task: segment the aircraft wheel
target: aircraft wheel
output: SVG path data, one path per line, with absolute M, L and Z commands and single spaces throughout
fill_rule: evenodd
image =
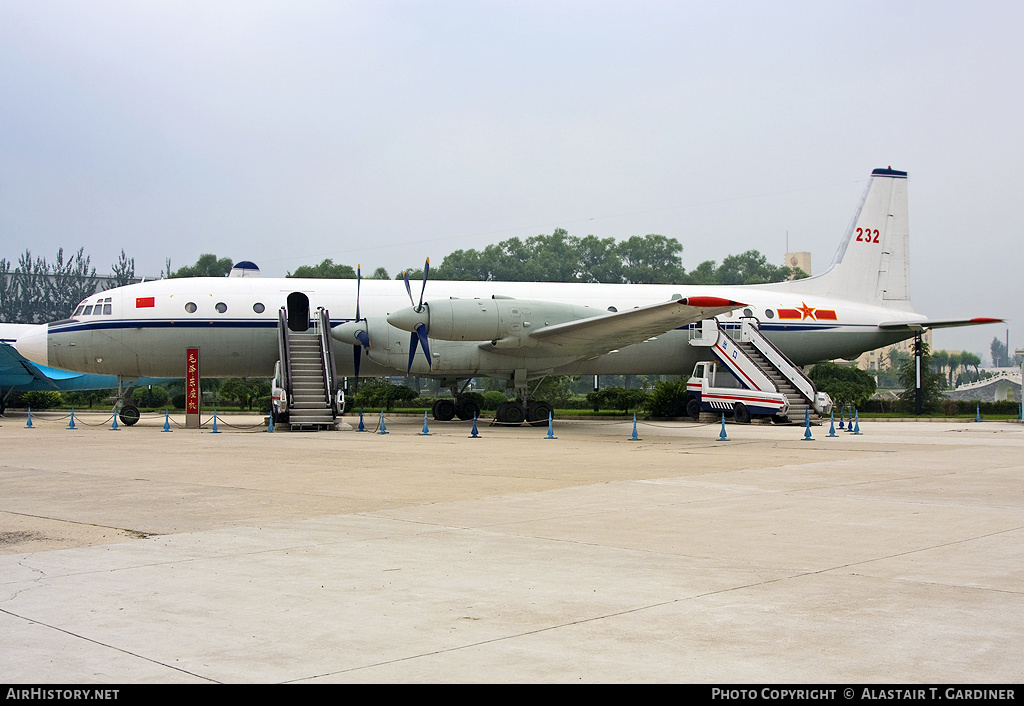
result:
M 141 416 L 139 409 L 133 405 L 126 405 L 121 408 L 118 416 L 124 426 L 132 426 L 138 422 Z
M 688 400 L 686 406 L 686 411 L 687 415 L 695 420 L 699 420 L 701 409 L 701 405 L 697 398 L 691 396 Z
M 526 416 L 527 421 L 532 425 L 537 426 L 544 424 L 548 421 L 549 414 L 553 414 L 553 406 L 549 403 L 545 401 L 536 401 L 530 403 L 527 409 Z
M 498 408 L 496 414 L 497 420 L 502 423 L 513 424 L 522 424 L 525 419 L 525 410 L 522 405 L 517 402 L 513 402 L 509 401 L 501 404 Z
M 464 398 L 457 401 L 455 405 L 455 415 L 461 420 L 466 421 L 474 419 L 474 417 L 479 417 L 480 411 L 480 406 L 472 399 Z
M 749 424 L 751 420 L 751 416 L 749 411 L 746 406 L 742 403 L 737 402 L 734 406 L 734 419 L 736 423 L 745 424 Z
M 432 411 L 435 420 L 440 421 L 450 421 L 456 416 L 456 405 L 454 400 L 446 399 L 438 399 L 433 405 Z

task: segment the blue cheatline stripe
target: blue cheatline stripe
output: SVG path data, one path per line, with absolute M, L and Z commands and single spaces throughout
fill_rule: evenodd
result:
M 244 328 L 269 328 L 276 329 L 278 325 L 278 320 L 246 319 L 216 320 L 169 319 L 120 319 L 111 321 L 99 321 L 77 322 L 55 326 L 51 325 L 50 333 L 76 332 L 80 331 L 149 328 L 227 328 L 231 329 Z M 331 327 L 345 323 L 354 319 L 331 319 Z M 310 322 L 310 329 L 314 325 Z

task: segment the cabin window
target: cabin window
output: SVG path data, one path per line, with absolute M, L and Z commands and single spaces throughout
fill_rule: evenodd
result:
M 215 307 L 216 311 L 220 313 L 224 313 L 227 311 L 227 307 L 226 303 L 220 302 L 215 305 Z
M 770 319 L 774 318 L 775 314 L 773 310 L 771 309 L 766 309 L 765 312 L 765 316 L 769 319 Z
M 197 305 L 193 302 L 187 302 L 184 308 L 187 313 L 195 313 L 197 309 Z
M 112 313 L 112 305 L 110 304 L 104 304 L 103 307 L 103 314 L 106 315 L 111 315 Z
M 264 312 L 265 308 L 264 304 L 258 302 L 253 305 L 253 309 L 255 313 L 260 314 Z
M 753 313 L 751 309 L 746 307 L 743 311 L 743 316 L 746 317 L 752 317 Z
M 613 306 L 610 306 L 606 309 L 610 312 L 615 313 L 617 312 L 617 308 Z

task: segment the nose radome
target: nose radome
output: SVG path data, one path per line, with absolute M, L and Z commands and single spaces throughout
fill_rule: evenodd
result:
M 14 344 L 16 350 L 27 359 L 37 364 L 44 366 L 48 366 L 48 324 L 42 324 L 18 337 Z

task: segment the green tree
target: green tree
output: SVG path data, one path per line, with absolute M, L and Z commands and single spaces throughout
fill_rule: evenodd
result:
M 219 387 L 218 394 L 225 399 L 237 403 L 240 407 L 244 406 L 249 410 L 253 409 L 254 404 L 264 397 L 269 397 L 271 391 L 269 382 L 263 379 L 233 378 L 224 380 Z
M 825 362 L 815 365 L 808 376 L 815 384 L 819 390 L 828 393 L 838 405 L 850 405 L 856 408 L 862 406 L 875 393 L 876 383 L 870 374 L 865 371 L 855 367 L 839 365 L 831 362 Z
M 355 270 L 349 265 L 341 264 L 335 264 L 332 259 L 327 258 L 320 263 L 312 266 L 306 265 L 298 267 L 294 273 L 288 273 L 285 277 L 319 279 L 355 279 L 357 275 Z
M 676 380 L 661 380 L 656 382 L 653 390 L 644 405 L 644 409 L 651 415 L 657 417 L 681 417 L 686 416 L 687 393 L 686 378 Z
M 685 279 L 685 271 L 682 266 L 681 258 L 682 246 L 676 239 L 656 234 L 651 234 L 644 236 L 633 236 L 617 245 L 617 249 L 622 261 L 622 281 L 626 283 L 665 284 L 683 283 Z
M 354 401 L 356 406 L 383 409 L 389 412 L 398 402 L 408 402 L 418 397 L 418 392 L 404 385 L 396 385 L 385 379 L 378 379 L 374 378 L 364 382 Z
M 942 385 L 943 377 L 941 373 L 934 372 L 931 362 L 931 352 L 927 343 L 922 340 L 921 372 L 922 412 L 930 412 L 936 410 L 942 398 Z M 917 376 L 916 356 L 910 355 L 902 362 L 899 372 L 899 383 L 904 388 L 899 397 L 903 408 L 908 411 L 914 411 L 916 402 Z
M 16 266 L 4 259 L 0 261 L 0 320 L 12 323 L 39 323 L 66 318 L 78 302 L 96 292 L 99 283 L 95 268 L 90 265 L 90 258 L 84 255 L 84 249 L 79 249 L 72 257 L 65 261 L 63 248 L 59 248 L 55 262 L 51 263 L 44 258 L 34 257 L 28 249 L 21 255 Z
M 177 278 L 190 277 L 222 277 L 228 275 L 233 265 L 232 259 L 224 258 L 218 259 L 215 254 L 207 253 L 203 253 L 198 259 L 196 263 L 192 266 L 185 266 L 176 271 L 171 277 Z M 170 264 L 168 259 L 168 271 L 170 268 Z
M 587 394 L 587 401 L 597 408 L 617 410 L 627 413 L 631 409 L 636 409 L 643 405 L 650 394 L 644 390 L 609 387 L 597 391 L 593 391 Z
M 792 272 L 788 267 L 773 265 L 767 262 L 767 258 L 756 250 L 750 250 L 738 255 L 732 255 L 725 258 L 718 270 L 718 284 L 728 285 L 761 284 L 786 280 Z
M 112 267 L 112 277 L 107 288 L 121 287 L 135 282 L 135 265 L 134 258 L 128 258 L 122 248 L 119 259 Z

